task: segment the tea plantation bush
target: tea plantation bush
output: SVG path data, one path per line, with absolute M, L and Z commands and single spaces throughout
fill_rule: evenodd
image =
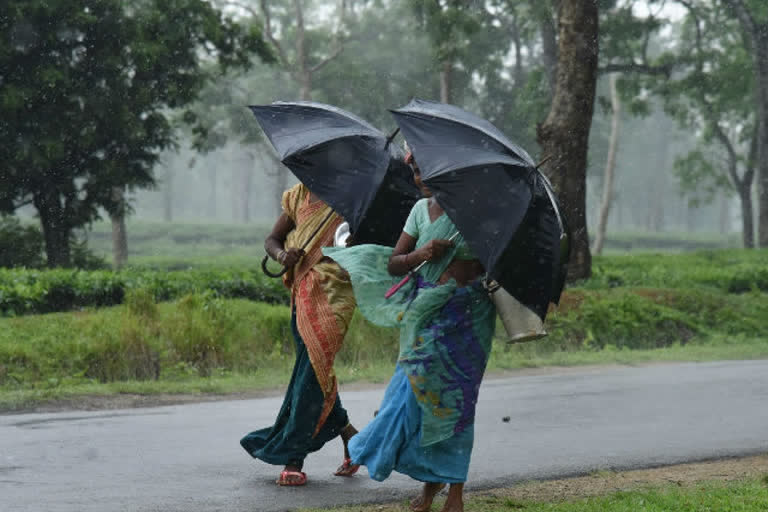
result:
M 287 304 L 288 296 L 280 281 L 268 279 L 257 270 L 195 270 L 175 271 L 129 270 L 117 272 L 56 269 L 52 270 L 0 269 L 0 312 L 6 316 L 67 311 L 87 307 L 100 307 L 121 304 L 129 290 L 145 289 L 158 301 L 166 301 L 196 292 L 210 291 L 221 297 L 230 298 L 240 298 L 274 304 Z

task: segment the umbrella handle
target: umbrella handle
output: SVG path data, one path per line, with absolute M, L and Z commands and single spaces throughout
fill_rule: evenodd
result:
M 389 299 L 392 296 L 401 288 L 411 279 L 412 273 L 409 273 L 398 283 L 391 287 L 384 295 L 385 299 Z
M 270 271 L 267 267 L 268 259 L 269 261 L 269 256 L 265 255 L 262 261 L 261 266 L 262 270 L 264 274 L 270 277 L 277 278 L 282 277 L 289 269 L 285 267 L 278 273 L 274 273 Z
M 393 295 L 409 281 L 414 274 L 418 272 L 421 268 L 425 266 L 429 261 L 425 260 L 416 267 L 409 272 L 401 281 L 390 288 L 385 294 L 385 299 L 389 299 Z M 457 231 L 447 240 L 451 241 L 451 242 L 457 238 L 460 233 Z
M 308 238 L 301 248 L 303 252 L 309 244 L 324 226 L 332 216 L 335 212 L 331 209 L 327 215 L 323 220 Z M 267 265 L 269 259 L 269 255 L 265 255 L 262 261 L 261 266 L 263 273 L 269 277 L 278 278 L 284 275 L 289 269 L 285 267 L 278 273 L 274 273 L 268 270 Z
M 398 126 L 391 134 L 387 136 L 386 141 L 386 143 L 384 149 L 386 150 L 391 143 L 397 135 L 399 133 L 400 129 Z

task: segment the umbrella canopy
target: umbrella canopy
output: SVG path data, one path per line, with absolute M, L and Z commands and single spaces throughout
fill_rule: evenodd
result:
M 411 207 L 421 195 L 411 179 L 411 171 L 404 163 L 399 149 L 392 145 L 385 135 L 367 122 L 352 114 L 336 107 L 320 103 L 302 102 L 276 102 L 270 105 L 250 107 L 256 118 L 284 164 L 318 197 L 326 203 L 349 223 L 356 242 L 394 245 Z
M 565 267 L 569 254 L 566 225 L 549 182 L 536 168 L 535 163 L 525 150 L 511 141 L 491 123 L 455 106 L 415 99 L 404 107 L 392 112 L 420 167 L 422 179 L 480 259 L 491 276 L 510 294 L 544 319 L 550 302 L 558 303 L 565 279 Z

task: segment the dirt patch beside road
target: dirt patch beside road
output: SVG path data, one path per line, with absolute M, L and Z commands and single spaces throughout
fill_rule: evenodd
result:
M 705 462 L 684 464 L 648 469 L 616 472 L 602 471 L 586 476 L 546 481 L 527 482 L 508 487 L 481 491 L 468 492 L 466 498 L 467 510 L 486 510 L 486 507 L 498 503 L 536 502 L 545 503 L 568 501 L 626 491 L 675 485 L 682 487 L 694 486 L 703 482 L 724 482 L 740 480 L 768 475 L 768 454 L 762 455 Z M 410 510 L 405 503 L 350 506 L 323 510 L 338 512 L 405 512 Z M 434 509 L 438 510 L 443 501 L 445 490 L 437 500 Z
M 473 493 L 475 497 L 486 495 L 540 502 L 569 500 L 652 486 L 671 484 L 682 486 L 688 486 L 707 481 L 734 481 L 768 474 L 768 454 L 765 455 L 677 465 L 648 469 L 619 472 L 604 471 L 587 476 L 540 482 L 532 482 L 496 490 Z

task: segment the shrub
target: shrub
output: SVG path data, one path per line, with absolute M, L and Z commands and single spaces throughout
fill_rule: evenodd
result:
M 42 234 L 39 228 L 29 225 L 25 226 L 14 216 L 2 215 L 0 219 L 0 267 L 10 268 L 15 267 L 27 267 L 31 268 L 40 267 L 44 264 L 43 251 L 44 243 Z
M 176 358 L 192 366 L 204 377 L 210 376 L 212 369 L 219 367 L 230 367 L 233 355 L 230 350 L 229 341 L 236 324 L 235 318 L 227 308 L 224 301 L 211 292 L 185 296 L 178 303 L 176 314 L 171 317 L 166 326 L 166 331 Z
M 266 279 L 256 271 L 200 270 L 174 271 L 127 270 L 118 272 L 108 271 L 90 271 L 59 269 L 45 270 L 16 269 L 0 269 L 0 313 L 10 316 L 29 314 L 59 312 L 88 307 L 98 307 L 122 304 L 127 292 L 138 289 L 145 289 L 156 301 L 166 301 L 175 299 L 191 293 L 210 291 L 222 298 L 241 298 L 273 304 L 284 304 L 288 302 L 288 294 L 279 281 Z

